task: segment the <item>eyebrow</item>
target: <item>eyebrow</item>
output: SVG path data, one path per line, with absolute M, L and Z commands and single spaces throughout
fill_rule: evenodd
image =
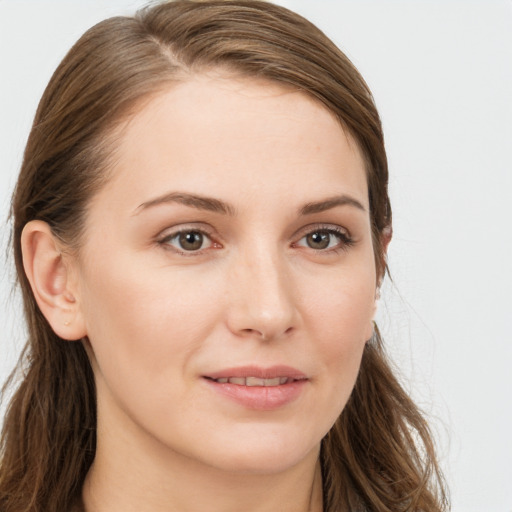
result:
M 155 206 L 168 203 L 176 203 L 202 210 L 233 216 L 237 213 L 234 207 L 220 200 L 213 198 L 185 193 L 175 192 L 171 192 L 163 195 L 149 201 L 143 203 L 135 210 L 134 215 L 136 215 L 142 211 Z
M 231 216 L 236 216 L 236 209 L 231 205 L 218 199 L 205 196 L 191 194 L 179 192 L 171 192 L 158 197 L 143 203 L 136 208 L 134 215 L 138 215 L 142 211 L 152 207 L 168 203 L 176 203 L 195 208 L 200 210 L 204 210 Z M 357 200 L 350 196 L 344 194 L 332 197 L 320 201 L 307 203 L 298 210 L 299 215 L 304 216 L 323 212 L 339 206 L 343 206 L 347 205 L 352 206 L 364 212 L 366 211 L 365 207 Z
M 346 195 L 339 195 L 321 201 L 308 203 L 298 210 L 300 215 L 309 215 L 318 213 L 326 211 L 338 206 L 342 206 L 347 205 L 352 206 L 356 208 L 365 212 L 366 210 L 362 203 L 350 196 Z

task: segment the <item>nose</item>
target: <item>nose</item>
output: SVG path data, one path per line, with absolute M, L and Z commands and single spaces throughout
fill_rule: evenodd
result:
M 298 318 L 297 303 L 297 295 L 294 289 L 294 283 L 286 264 L 278 254 L 272 254 L 264 250 L 241 257 L 231 269 L 229 283 L 229 305 L 227 313 L 227 321 L 229 329 L 238 336 L 247 337 L 252 337 L 264 340 L 275 340 L 288 336 L 297 326 Z

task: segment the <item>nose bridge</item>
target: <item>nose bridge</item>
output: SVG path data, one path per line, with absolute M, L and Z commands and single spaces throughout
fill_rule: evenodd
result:
M 259 246 L 253 246 L 239 253 L 232 275 L 232 281 L 229 286 L 232 291 L 230 314 L 230 328 L 239 333 L 254 334 L 266 339 L 276 338 L 290 331 L 294 324 L 296 315 L 293 284 L 285 257 L 277 248 L 272 248 L 265 244 Z

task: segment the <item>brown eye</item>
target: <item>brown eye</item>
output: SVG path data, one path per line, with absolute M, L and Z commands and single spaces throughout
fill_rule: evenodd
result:
M 212 246 L 213 243 L 208 235 L 198 230 L 184 230 L 165 237 L 160 243 L 163 245 L 169 245 L 182 252 L 197 252 Z
M 204 238 L 202 233 L 195 231 L 188 232 L 183 232 L 178 235 L 178 241 L 181 249 L 188 251 L 196 251 L 202 248 L 204 242 Z
M 350 235 L 341 228 L 335 227 L 317 229 L 306 234 L 296 243 L 297 246 L 306 247 L 318 251 L 322 251 L 329 252 L 330 250 L 347 249 L 354 244 L 354 242 Z
M 335 238 L 333 234 L 326 231 L 317 231 L 306 235 L 305 239 L 308 246 L 313 249 L 320 250 L 328 248 L 331 242 L 331 238 Z

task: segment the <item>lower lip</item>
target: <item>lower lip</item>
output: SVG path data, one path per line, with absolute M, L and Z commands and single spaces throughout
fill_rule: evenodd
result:
M 204 378 L 205 382 L 213 389 L 220 394 L 236 402 L 242 406 L 250 409 L 266 411 L 275 410 L 280 408 L 294 401 L 299 397 L 308 381 L 307 379 L 299 380 L 276 386 L 249 386 L 226 383 L 220 383 L 210 379 Z

